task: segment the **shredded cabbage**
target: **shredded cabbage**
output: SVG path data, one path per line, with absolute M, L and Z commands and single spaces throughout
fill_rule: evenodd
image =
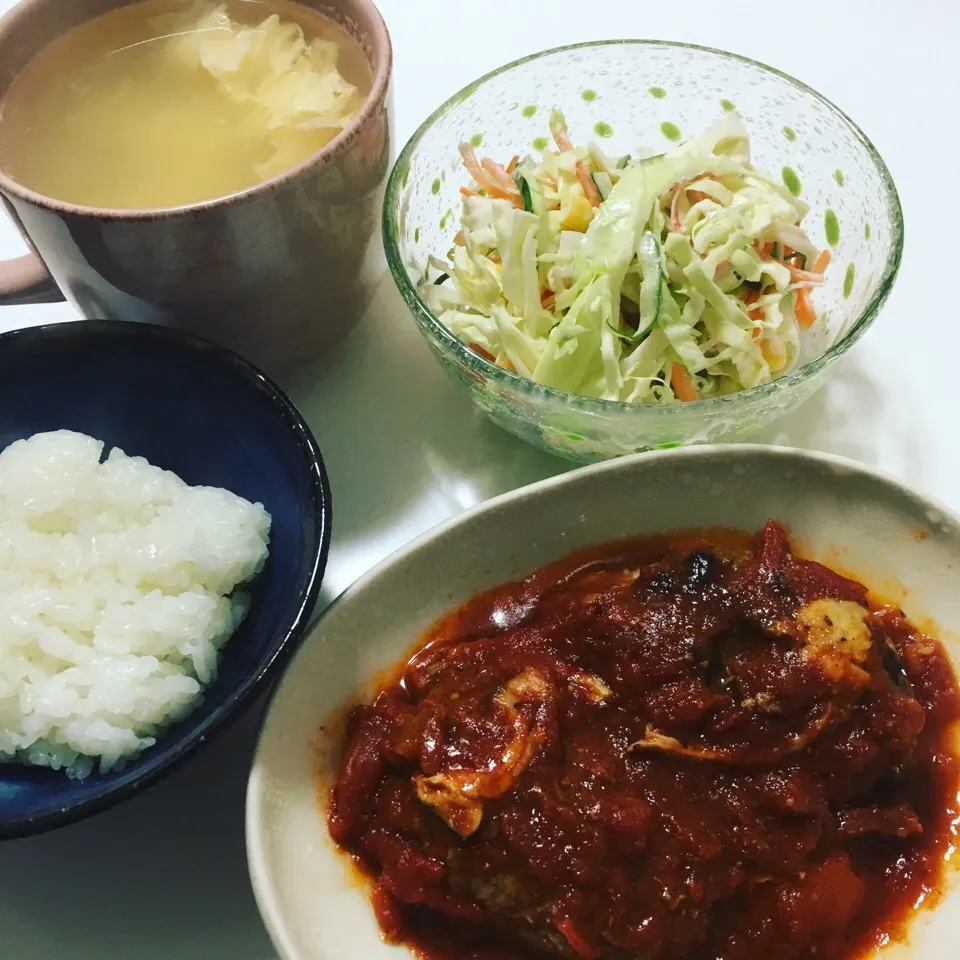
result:
M 489 160 L 479 163 L 468 144 L 460 149 L 474 178 L 463 200 L 461 228 L 449 262 L 430 258 L 439 280 L 429 271 L 420 293 L 440 321 L 481 355 L 518 374 L 569 393 L 628 402 L 667 403 L 724 395 L 767 382 L 798 362 L 801 330 L 814 316 L 808 290 L 823 281 L 814 268 L 819 254 L 800 226 L 809 207 L 750 162 L 750 136 L 735 112 L 698 136 L 668 152 L 634 151 L 641 160 L 608 157 L 595 143 L 580 149 L 571 143 L 563 114 L 554 110 L 549 125 L 559 149 L 516 163 L 508 170 Z
M 257 174 L 265 178 L 284 171 L 304 156 L 303 138 L 317 136 L 317 131 L 329 131 L 329 139 L 342 129 L 361 106 L 359 91 L 338 72 L 338 47 L 333 41 L 317 38 L 308 43 L 299 24 L 282 21 L 275 13 L 256 26 L 234 22 L 223 4 L 199 3 L 186 12 L 176 42 L 169 47 L 171 55 L 195 64 L 216 79 L 221 89 L 232 99 L 261 109 L 273 154 L 257 166 Z

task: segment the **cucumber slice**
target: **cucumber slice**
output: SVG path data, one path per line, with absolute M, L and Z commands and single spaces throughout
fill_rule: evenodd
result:
M 613 186 L 612 179 L 608 174 L 602 172 L 598 172 L 591 175 L 594 183 L 596 186 L 602 200 L 606 200 L 612 190 Z
M 613 175 L 623 170 L 629 165 L 630 159 L 629 155 L 621 157 L 610 157 L 592 140 L 587 147 L 588 155 L 595 169 L 604 174 Z
M 530 189 L 526 179 L 521 176 L 516 176 L 515 181 L 519 188 L 523 204 L 523 207 L 526 212 L 533 212 L 533 203 Z
M 514 173 L 514 180 L 520 192 L 525 211 L 542 217 L 546 211 L 546 202 L 543 192 L 536 179 L 531 165 L 527 159 L 518 165 Z

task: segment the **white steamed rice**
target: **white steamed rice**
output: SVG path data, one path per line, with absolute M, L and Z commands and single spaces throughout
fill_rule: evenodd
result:
M 101 464 L 102 442 L 78 433 L 58 431 L 15 442 L 0 453 L 0 759 L 63 769 L 72 777 L 87 777 L 97 761 L 105 773 L 154 744 L 159 728 L 190 713 L 201 701 L 203 687 L 215 678 L 220 650 L 247 613 L 247 599 L 234 589 L 257 574 L 267 558 L 270 518 L 264 508 L 222 489 L 188 486 L 174 474 L 114 448 Z

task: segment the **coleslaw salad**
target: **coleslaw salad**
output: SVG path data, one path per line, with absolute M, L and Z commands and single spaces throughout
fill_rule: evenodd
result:
M 802 332 L 818 320 L 810 291 L 821 283 L 831 255 L 817 250 L 800 227 L 809 207 L 750 163 L 749 137 L 738 114 L 731 114 L 699 136 L 667 152 L 637 151 L 633 157 L 608 157 L 596 143 L 575 147 L 562 114 L 554 109 L 549 124 L 557 149 L 502 165 L 462 143 L 460 153 L 473 181 L 462 189 L 461 228 L 446 258 L 432 257 L 419 292 L 429 308 L 449 330 L 487 360 L 544 385 L 580 396 L 640 403 L 672 403 L 726 395 L 768 382 L 797 363 Z

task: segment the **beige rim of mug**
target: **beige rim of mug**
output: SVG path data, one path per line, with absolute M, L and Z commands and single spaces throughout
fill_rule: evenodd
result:
M 392 44 L 385 21 L 372 0 L 353 0 L 368 11 L 373 28 L 372 33 L 363 39 L 352 33 L 366 53 L 373 51 L 378 59 L 370 92 L 360 109 L 341 132 L 325 146 L 294 167 L 245 190 L 201 202 L 157 209 L 116 209 L 93 207 L 64 202 L 30 190 L 11 178 L 0 167 L 0 189 L 24 201 L 59 214 L 125 221 L 161 219 L 184 214 L 197 213 L 268 193 L 290 184 L 311 168 L 323 166 L 335 160 L 339 154 L 346 152 L 385 101 L 392 74 L 393 57 Z M 0 37 L 16 30 L 44 4 L 44 0 L 22 0 L 0 19 Z

